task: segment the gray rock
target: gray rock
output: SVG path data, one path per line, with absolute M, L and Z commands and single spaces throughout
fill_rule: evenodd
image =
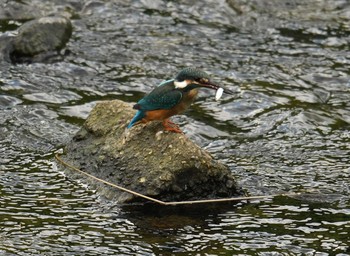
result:
M 14 39 L 12 57 L 16 58 L 25 57 L 32 57 L 36 55 L 44 53 L 53 51 L 57 51 L 63 48 L 69 40 L 72 33 L 72 25 L 69 19 L 65 17 L 44 17 L 30 21 L 26 23 L 20 27 L 17 37 Z
M 121 186 L 164 201 L 173 201 L 203 199 L 223 197 L 230 197 L 243 194 L 237 186 L 234 178 L 228 167 L 214 160 L 211 155 L 192 142 L 183 134 L 165 132 L 160 122 L 152 122 L 145 125 L 138 125 L 126 130 L 126 126 L 131 119 L 135 112 L 130 105 L 121 101 L 116 100 L 99 102 L 94 108 L 82 128 L 66 146 L 63 160 L 91 174 Z M 110 199 L 116 200 L 121 203 L 140 200 L 139 198 L 93 180 L 89 179 L 89 183 L 103 195 Z M 66 173 L 75 178 L 85 177 L 77 172 L 66 169 Z

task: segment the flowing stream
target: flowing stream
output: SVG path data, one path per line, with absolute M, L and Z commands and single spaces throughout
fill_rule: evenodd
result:
M 248 1 L 244 0 L 166 1 L 157 0 L 103 1 L 44 1 L 22 1 L 50 13 L 65 11 L 71 13 L 74 30 L 63 60 L 49 64 L 39 63 L 13 65 L 5 62 L 0 63 L 0 255 L 350 255 L 350 10 L 350 3 L 346 0 L 274 0 Z M 171 79 L 182 67 L 194 66 L 211 74 L 214 81 L 236 92 L 233 96 L 224 95 L 220 101 L 215 101 L 215 92 L 202 90 L 197 101 L 186 114 L 173 118 L 188 136 L 230 167 L 242 187 L 251 195 L 264 195 L 295 192 L 306 193 L 298 196 L 278 196 L 271 199 L 192 207 L 124 206 L 106 201 L 82 182 L 67 178 L 58 168 L 53 156 L 81 127 L 89 112 L 97 101 L 116 99 L 134 103 L 163 80 Z M 0 35 L 12 35 L 24 21 L 4 20 L 0 22 Z

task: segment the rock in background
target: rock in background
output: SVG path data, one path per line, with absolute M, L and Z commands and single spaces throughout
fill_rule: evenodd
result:
M 97 104 L 81 129 L 66 147 L 63 159 L 67 162 L 97 177 L 143 194 L 165 201 L 176 201 L 238 196 L 242 194 L 241 189 L 237 187 L 235 180 L 228 167 L 214 160 L 210 154 L 196 145 L 183 134 L 164 132 L 161 123 L 153 122 L 146 125 L 138 125 L 128 130 L 126 126 L 135 112 L 130 105 L 121 101 L 116 100 L 101 102 Z M 141 200 L 132 195 L 104 185 L 96 181 L 89 179 L 90 184 L 109 199 L 116 200 L 121 203 Z M 80 178 L 85 177 L 80 174 L 71 170 L 65 170 L 69 175 Z
M 72 34 L 72 25 L 69 17 L 75 14 L 74 3 L 71 5 L 67 3 L 55 8 L 48 5 L 38 7 L 32 2 L 26 3 L 11 1 L 0 2 L 0 21 L 5 24 L 10 24 L 15 27 L 19 24 L 23 23 L 16 32 L 10 34 L 3 34 L 0 38 L 0 61 L 16 63 L 27 63 L 38 62 L 49 63 L 61 60 L 65 54 L 62 50 L 66 45 Z
M 52 17 L 44 17 L 27 22 L 19 28 L 18 34 L 13 41 L 13 50 L 10 55 L 13 62 L 26 62 L 32 59 L 36 61 L 44 61 L 48 56 L 53 55 L 64 47 L 70 38 L 72 33 L 72 24 L 68 18 L 61 16 L 54 16 Z

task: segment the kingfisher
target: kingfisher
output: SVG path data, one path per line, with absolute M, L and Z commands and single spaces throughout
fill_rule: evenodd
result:
M 178 126 L 169 120 L 170 117 L 181 113 L 187 109 L 195 99 L 198 93 L 198 88 L 202 87 L 212 89 L 217 91 L 216 97 L 217 99 L 221 97 L 223 91 L 229 94 L 233 94 L 233 92 L 227 89 L 223 90 L 222 88 L 210 81 L 208 74 L 193 67 L 187 67 L 179 72 L 174 79 L 168 80 L 161 83 L 150 92 L 150 93 L 140 100 L 132 107 L 137 110 L 135 115 L 127 127 L 130 128 L 139 123 L 145 123 L 156 120 L 162 121 L 163 126 L 166 131 L 178 133 L 183 133 Z

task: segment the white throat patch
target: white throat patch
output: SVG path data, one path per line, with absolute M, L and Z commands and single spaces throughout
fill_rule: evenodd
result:
M 176 80 L 174 82 L 175 87 L 178 88 L 184 88 L 188 85 L 188 81 L 186 80 L 180 82 Z

